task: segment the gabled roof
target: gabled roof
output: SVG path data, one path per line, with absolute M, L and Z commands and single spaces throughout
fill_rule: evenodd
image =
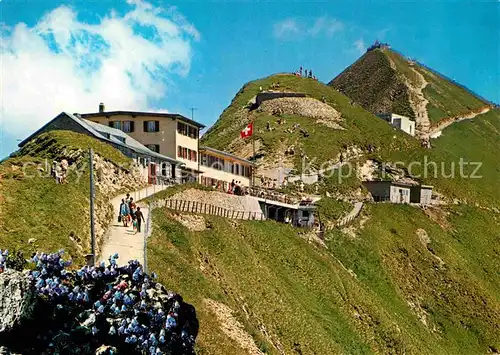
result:
M 180 120 L 195 126 L 199 128 L 205 128 L 205 125 L 202 124 L 179 114 L 163 113 L 148 112 L 128 111 L 107 111 L 109 112 L 104 112 L 90 113 L 80 114 L 81 118 L 104 117 L 109 117 L 121 115 L 126 115 L 134 117 L 138 116 L 153 117 L 176 119 Z
M 217 154 L 230 158 L 240 161 L 252 166 L 254 166 L 256 165 L 252 162 L 248 160 L 229 153 L 215 149 L 210 147 L 204 146 L 200 146 L 199 149 L 200 152 L 205 151 L 211 152 Z
M 110 142 L 117 145 L 130 149 L 135 152 L 144 155 L 157 158 L 175 164 L 181 164 L 181 162 L 153 151 L 149 149 L 122 131 L 117 129 L 87 120 L 66 112 L 62 112 L 57 116 L 21 142 L 18 146 L 21 147 L 38 135 L 50 124 L 64 116 L 70 119 L 79 125 L 99 140 Z

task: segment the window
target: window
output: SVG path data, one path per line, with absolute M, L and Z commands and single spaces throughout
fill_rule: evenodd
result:
M 177 156 L 181 158 L 196 162 L 198 161 L 198 155 L 197 151 L 186 148 L 187 147 L 178 146 L 177 152 Z
M 109 121 L 109 126 L 113 128 L 121 130 L 124 132 L 129 133 L 134 131 L 134 122 L 132 121 Z
M 177 129 L 178 133 L 183 135 L 187 135 L 187 125 L 181 122 L 177 122 Z
M 113 135 L 112 137 L 122 142 L 125 143 L 126 141 L 125 137 L 124 137 Z M 111 138 L 111 137 L 107 137 L 110 138 Z
M 121 121 L 110 121 L 109 124 L 109 126 L 116 129 L 120 129 L 121 130 L 122 128 Z
M 170 173 L 171 170 L 169 169 L 170 165 L 171 164 L 165 163 L 161 163 L 161 175 L 167 177 L 169 177 Z
M 186 124 L 182 122 L 178 121 L 177 124 L 177 131 L 178 133 L 183 135 L 188 136 L 191 138 L 196 139 L 198 138 L 198 129 L 192 126 Z
M 160 146 L 157 144 L 149 144 L 145 145 L 147 148 L 157 153 L 161 152 L 160 151 Z
M 198 129 L 194 127 L 190 126 L 188 126 L 188 136 L 194 139 L 198 138 Z
M 134 121 L 122 121 L 122 131 L 127 133 L 134 132 Z
M 159 121 L 144 121 L 144 132 L 159 132 Z
M 193 162 L 197 162 L 197 152 L 193 150 L 191 150 L 190 153 L 190 160 L 195 161 Z

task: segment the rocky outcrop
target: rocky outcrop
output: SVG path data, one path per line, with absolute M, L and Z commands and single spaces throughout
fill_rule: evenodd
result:
M 21 272 L 9 269 L 0 274 L 0 333 L 10 332 L 32 316 L 36 304 L 36 297 L 28 279 Z
M 279 98 L 266 101 L 261 104 L 258 109 L 259 112 L 266 112 L 275 115 L 287 114 L 290 115 L 296 115 L 318 119 L 335 121 L 340 119 L 341 116 L 339 112 L 327 104 L 313 98 L 295 98 L 287 97 L 285 98 Z
M 194 345 L 199 326 L 194 307 L 184 302 L 180 295 L 168 291 L 159 283 L 155 281 L 156 276 L 145 274 L 139 262 L 130 260 L 126 266 L 118 267 L 116 254 L 110 258 L 107 266 L 103 263 L 96 267 L 86 267 L 73 271 L 66 270 L 71 263 L 64 260 L 60 252 L 53 254 L 38 253 L 29 261 L 35 266 L 34 270 L 24 273 L 8 269 L 0 274 L 0 354 L 46 355 L 53 354 L 107 355 L 116 354 L 184 354 L 189 355 L 194 354 Z

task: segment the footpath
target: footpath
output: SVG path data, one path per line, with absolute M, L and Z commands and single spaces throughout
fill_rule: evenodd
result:
M 337 226 L 343 226 L 350 222 L 358 216 L 364 204 L 362 203 L 364 202 L 356 202 L 353 208 L 349 213 L 349 214 L 342 218 L 337 222 Z
M 138 259 L 142 264 L 144 261 L 144 241 L 149 211 L 147 204 L 138 202 L 136 206 L 140 207 L 146 221 L 142 223 L 140 233 L 135 234 L 131 225 L 124 227 L 122 223 L 118 222 L 119 208 L 122 199 L 125 198 L 125 193 L 114 198 L 110 202 L 113 207 L 114 212 L 112 221 L 108 228 L 103 244 L 101 248 L 101 252 L 98 258 L 99 262 L 108 260 L 109 256 L 115 253 L 119 253 L 118 265 L 125 265 L 130 260 Z M 139 201 L 160 191 L 165 190 L 169 186 L 153 186 L 151 185 L 143 189 L 132 192 L 129 192 L 135 201 Z

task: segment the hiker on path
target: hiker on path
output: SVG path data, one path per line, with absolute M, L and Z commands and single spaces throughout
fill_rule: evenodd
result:
M 132 197 L 130 197 L 128 205 L 129 205 L 129 210 L 130 214 L 129 215 L 131 220 L 133 220 L 133 218 L 135 215 L 136 210 L 136 206 L 135 202 L 134 202 Z
M 122 201 L 120 205 L 120 212 L 121 220 L 123 224 L 124 228 L 128 226 L 128 221 L 130 214 L 130 210 L 129 206 L 125 201 L 125 199 L 120 200 Z
M 143 214 L 140 209 L 140 207 L 137 207 L 137 211 L 135 213 L 136 220 L 137 222 L 137 226 L 136 233 L 139 232 L 140 234 L 141 230 L 141 223 L 146 221 L 145 220 Z
M 133 234 L 137 233 L 137 218 L 135 213 L 131 213 L 131 218 L 133 230 L 135 233 Z

